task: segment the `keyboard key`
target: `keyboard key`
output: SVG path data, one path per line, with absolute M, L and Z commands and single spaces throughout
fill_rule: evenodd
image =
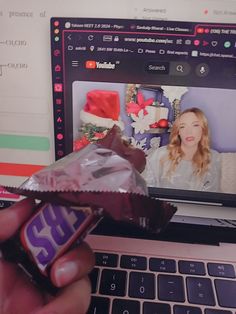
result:
M 174 310 L 174 314 L 202 314 L 202 313 L 201 309 L 197 307 L 187 306 L 178 305 L 174 305 L 173 310 Z
M 205 266 L 203 262 L 189 261 L 180 260 L 178 263 L 179 268 L 179 272 L 183 274 L 200 275 L 205 275 L 206 273 Z
M 231 278 L 235 278 L 235 271 L 233 265 L 229 264 L 210 263 L 209 263 L 207 264 L 208 270 L 209 275 L 217 277 Z
M 125 296 L 126 290 L 126 285 L 127 275 L 126 271 L 114 270 L 108 269 L 104 269 L 102 272 L 101 276 L 100 289 L 100 293 L 106 295 L 121 296 Z
M 96 293 L 97 289 L 98 281 L 99 269 L 95 267 L 91 272 L 89 275 L 89 276 L 91 283 L 92 289 L 92 293 Z
M 140 312 L 140 303 L 139 301 L 127 300 L 118 299 L 114 299 L 112 309 L 112 314 L 126 314 L 124 313 L 131 314 L 139 314 Z
M 138 256 L 122 255 L 121 258 L 120 267 L 122 268 L 131 269 L 142 270 L 146 270 L 147 268 L 147 258 L 145 257 Z
M 215 279 L 215 283 L 217 298 L 220 306 L 223 307 L 236 308 L 236 281 L 227 280 L 219 279 Z
M 215 305 L 215 301 L 213 292 L 212 283 L 210 279 L 208 278 L 187 277 L 186 279 L 188 299 L 190 303 L 202 305 Z
M 115 267 L 119 266 L 118 265 L 118 254 L 105 253 L 101 253 L 95 252 L 96 264 L 98 266 Z
M 168 259 L 154 258 L 150 258 L 149 263 L 149 267 L 151 271 L 164 272 L 175 273 L 176 271 L 176 261 L 172 259 Z
M 205 309 L 205 310 L 204 314 L 232 314 L 232 312 L 230 311 L 224 310 L 210 309 Z
M 109 314 L 109 310 L 110 300 L 107 298 L 102 297 L 98 297 L 92 296 L 90 306 L 88 311 L 87 314 Z
M 129 296 L 134 298 L 149 299 L 154 299 L 155 297 L 155 278 L 154 274 L 137 272 L 132 272 L 130 273 L 129 282 Z
M 170 305 L 162 303 L 146 302 L 144 302 L 143 305 L 143 314 L 171 314 L 171 310 Z
M 184 285 L 183 278 L 180 276 L 174 275 L 170 275 L 160 274 L 162 275 L 158 275 L 158 284 L 157 282 L 158 290 L 158 296 L 159 300 L 168 301 L 184 302 L 185 300 L 184 289 Z

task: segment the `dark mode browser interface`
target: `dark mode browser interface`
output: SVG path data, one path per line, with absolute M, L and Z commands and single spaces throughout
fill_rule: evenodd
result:
M 85 106 L 94 93 L 100 96 L 105 93 L 117 93 L 111 97 L 116 97 L 118 124 L 123 126 L 124 132 L 132 144 L 143 149 L 148 156 L 155 149 L 168 144 L 170 131 L 174 121 L 178 113 L 190 107 L 199 107 L 207 117 L 211 131 L 211 148 L 222 154 L 232 154 L 236 152 L 235 128 L 236 112 L 236 88 L 236 24 L 195 23 L 190 22 L 150 20 L 109 19 L 75 18 L 51 18 L 52 74 L 54 114 L 55 124 L 55 154 L 57 160 L 74 150 L 76 140 L 81 137 L 81 127 L 88 117 L 88 111 L 84 116 Z M 236 187 L 234 183 L 228 188 L 221 178 L 221 192 L 235 194 Z M 236 170 L 232 163 L 231 172 Z

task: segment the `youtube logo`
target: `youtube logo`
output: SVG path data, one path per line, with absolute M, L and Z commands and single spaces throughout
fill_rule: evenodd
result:
M 89 61 L 86 61 L 85 65 L 86 69 L 92 69 L 109 70 L 114 70 L 116 67 L 116 63 L 109 61 L 110 62 L 106 61 L 101 62 L 92 60 L 87 60 Z
M 88 60 L 88 62 L 87 60 L 85 65 L 86 69 L 95 69 L 96 67 L 96 62 L 92 60 Z

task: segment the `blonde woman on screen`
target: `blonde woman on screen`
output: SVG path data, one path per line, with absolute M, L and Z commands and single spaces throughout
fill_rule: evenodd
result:
M 170 136 L 170 140 L 168 145 L 159 148 L 147 158 L 147 164 L 143 174 L 148 186 L 157 187 L 183 189 L 203 191 L 220 191 L 220 179 L 221 175 L 220 170 L 221 165 L 220 160 L 220 155 L 217 151 L 210 149 L 210 140 L 208 122 L 203 112 L 198 108 L 190 108 L 182 112 L 174 122 Z

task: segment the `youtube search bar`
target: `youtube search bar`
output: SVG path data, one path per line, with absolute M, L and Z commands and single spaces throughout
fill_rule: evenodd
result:
M 189 63 L 185 62 L 172 61 L 168 62 L 162 61 L 149 61 L 145 66 L 145 71 L 149 73 L 156 74 L 161 74 L 177 76 L 185 76 L 189 74 L 191 70 Z
M 170 64 L 169 62 L 155 61 L 149 61 L 145 66 L 146 73 L 147 72 L 154 74 L 169 74 L 169 68 Z

